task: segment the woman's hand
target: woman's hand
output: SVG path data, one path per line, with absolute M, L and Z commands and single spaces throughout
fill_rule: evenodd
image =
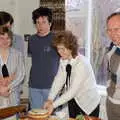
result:
M 49 113 L 49 115 L 51 115 L 54 109 L 53 106 L 53 101 L 51 100 L 47 100 L 44 105 L 44 107 L 43 105 L 44 109 L 47 109 Z
M 7 81 L 8 81 L 9 85 L 11 82 L 12 81 L 15 79 L 15 73 L 12 74 L 8 77 L 3 78 Z
M 9 82 L 8 81 L 8 77 L 4 78 L 1 76 L 0 77 L 0 87 L 4 86 L 8 86 Z
M 8 77 L 3 78 L 3 76 L 0 76 L 0 86 L 8 86 L 11 82 L 12 81 L 15 79 L 15 73 L 12 74 Z
M 0 77 L 0 86 L 3 86 L 4 80 L 4 79 L 1 75 Z
M 0 86 L 0 96 L 8 97 L 10 93 L 9 92 L 9 88 L 5 86 Z

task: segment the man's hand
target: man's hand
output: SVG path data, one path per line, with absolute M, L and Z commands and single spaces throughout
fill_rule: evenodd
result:
M 116 87 L 118 89 L 120 89 L 120 84 L 117 84 Z

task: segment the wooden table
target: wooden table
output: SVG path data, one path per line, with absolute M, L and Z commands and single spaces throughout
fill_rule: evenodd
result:
M 21 113 L 26 111 L 26 106 L 24 105 L 18 105 L 20 106 L 15 106 L 11 107 L 3 108 L 0 109 L 0 119 L 1 119 L 13 116 L 14 115 L 17 113 Z

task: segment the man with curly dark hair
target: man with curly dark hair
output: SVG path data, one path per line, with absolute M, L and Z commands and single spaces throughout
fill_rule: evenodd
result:
M 52 23 L 52 13 L 51 9 L 44 7 L 40 7 L 33 11 L 32 14 L 33 23 L 35 24 L 37 32 L 33 35 L 30 38 L 28 42 L 28 50 L 30 55 L 31 53 L 32 61 L 32 65 L 30 74 L 29 87 L 29 96 L 30 100 L 31 108 L 39 108 L 43 106 L 45 100 L 47 99 L 50 87 L 51 87 L 52 81 L 57 71 L 58 65 L 59 57 L 54 49 L 51 44 L 52 40 L 54 35 L 50 30 Z

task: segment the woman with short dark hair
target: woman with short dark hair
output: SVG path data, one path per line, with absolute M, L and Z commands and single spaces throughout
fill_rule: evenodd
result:
M 2 27 L 6 27 L 11 30 L 14 23 L 14 21 L 13 16 L 9 13 L 5 11 L 0 11 L 0 26 Z M 25 58 L 25 47 L 23 38 L 19 35 L 14 33 L 13 32 L 13 36 L 12 45 L 13 47 L 21 52 L 22 52 L 22 53 Z

